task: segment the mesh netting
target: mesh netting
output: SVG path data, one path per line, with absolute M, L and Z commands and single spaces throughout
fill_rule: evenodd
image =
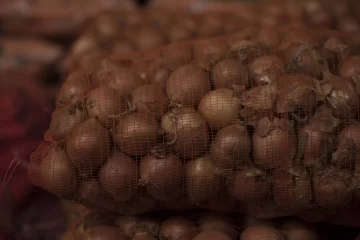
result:
M 81 69 L 71 72 L 60 89 L 57 99 L 57 105 L 44 143 L 31 155 L 30 181 L 60 197 L 72 199 L 85 204 L 126 214 L 137 214 L 162 209 L 183 209 L 204 208 L 227 212 L 241 212 L 268 217 L 292 215 L 313 209 L 326 213 L 345 208 L 357 208 L 359 201 L 359 181 L 360 164 L 358 156 L 359 97 L 358 93 L 359 39 L 357 35 L 346 35 L 330 30 L 285 27 L 271 30 L 271 38 L 279 41 L 264 41 L 264 30 L 256 28 L 225 37 L 175 44 L 147 52 L 132 53 L 130 57 L 113 59 L 109 56 L 98 60 L 92 72 L 88 75 Z

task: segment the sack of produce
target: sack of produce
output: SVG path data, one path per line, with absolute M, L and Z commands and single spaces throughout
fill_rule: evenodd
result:
M 345 35 L 334 31 L 291 26 L 275 29 L 257 29 L 223 37 L 170 45 L 150 52 L 133 53 L 132 57 L 114 60 L 109 57 L 99 59 L 90 75 L 80 68 L 71 72 L 61 87 L 57 97 L 57 105 L 44 141 L 32 155 L 28 178 L 35 184 L 60 197 L 71 199 L 95 207 L 114 211 L 123 214 L 139 214 L 156 210 L 174 210 L 202 208 L 225 212 L 242 212 L 262 218 L 288 216 L 315 209 L 325 213 L 333 213 L 348 206 L 359 206 L 359 160 L 357 156 L 359 138 L 357 134 L 359 101 L 358 60 L 359 37 L 355 35 Z

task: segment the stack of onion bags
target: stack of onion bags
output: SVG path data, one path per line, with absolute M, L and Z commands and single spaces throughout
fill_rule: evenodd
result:
M 159 49 L 163 56 L 152 61 L 103 59 L 99 60 L 91 74 L 85 74 L 81 69 L 71 72 L 58 93 L 57 106 L 43 144 L 32 154 L 29 176 L 33 183 L 58 196 L 76 200 L 85 204 L 126 214 L 138 214 L 159 209 L 170 209 L 174 210 L 200 208 L 229 212 L 261 213 L 263 217 L 292 215 L 307 209 L 335 210 L 357 203 L 359 199 L 360 161 L 357 153 L 360 141 L 358 116 L 359 100 L 359 78 L 358 73 L 360 58 L 356 55 L 359 45 L 336 32 L 295 28 L 287 28 L 248 35 L 240 33 L 226 37 L 205 40 Z

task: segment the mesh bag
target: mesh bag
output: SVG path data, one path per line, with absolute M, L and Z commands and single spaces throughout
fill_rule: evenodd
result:
M 79 69 L 72 71 L 61 87 L 57 97 L 57 105 L 44 143 L 31 156 L 30 181 L 60 197 L 72 199 L 84 204 L 125 214 L 137 214 L 157 210 L 177 210 L 203 208 L 226 212 L 243 212 L 263 218 L 269 218 L 300 214 L 309 210 L 332 215 L 345 208 L 359 209 L 359 181 L 358 138 L 357 134 L 359 99 L 358 92 L 359 36 L 340 33 L 336 31 L 289 26 L 274 30 L 253 28 L 229 36 L 169 45 L 156 50 L 134 53 L 129 56 L 111 56 L 99 59 L 90 75 Z

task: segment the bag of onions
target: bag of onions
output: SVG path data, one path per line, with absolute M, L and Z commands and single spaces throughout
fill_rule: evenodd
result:
M 57 104 L 45 140 L 32 155 L 28 177 L 35 184 L 60 197 L 71 199 L 90 206 L 114 211 L 123 214 L 139 214 L 157 210 L 180 210 L 201 208 L 224 212 L 242 212 L 262 218 L 270 218 L 300 214 L 306 211 L 333 214 L 351 205 L 357 210 L 359 202 L 360 162 L 358 152 L 360 137 L 356 135 L 359 124 L 359 59 L 357 55 L 360 41 L 358 37 L 328 30 L 285 27 L 283 28 L 239 32 L 230 36 L 170 45 L 153 51 L 134 53 L 129 58 L 117 59 L 105 58 L 99 59 L 90 75 L 80 68 L 71 72 L 61 87 L 57 97 Z

